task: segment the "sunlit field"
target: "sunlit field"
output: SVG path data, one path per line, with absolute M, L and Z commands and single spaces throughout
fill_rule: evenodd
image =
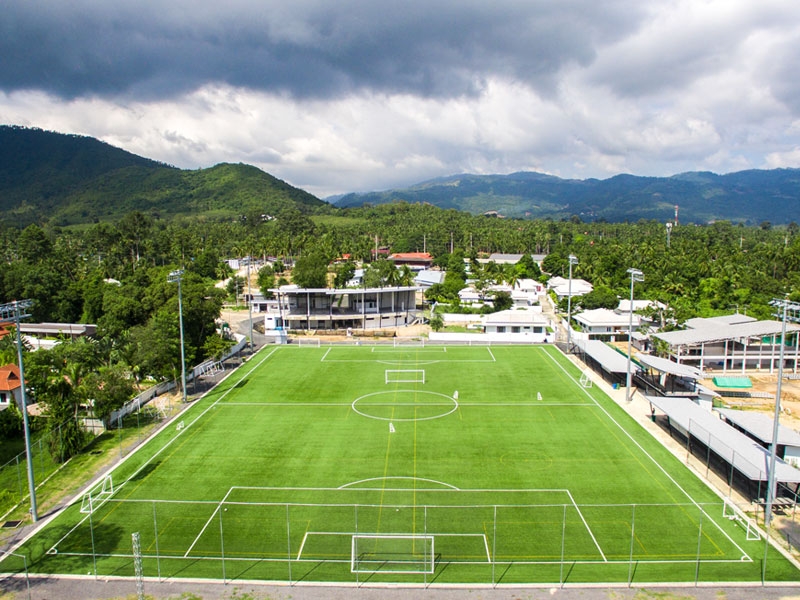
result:
M 145 577 L 359 583 L 482 584 L 629 582 L 762 581 L 765 540 L 632 420 L 553 347 L 394 345 L 371 346 L 267 347 L 186 412 L 18 550 L 32 572 L 132 577 L 139 560 Z M 795 581 L 799 573 L 778 553 L 770 549 L 765 572 L 768 580 Z M 4 571 L 22 570 L 23 559 L 13 555 L 0 565 Z

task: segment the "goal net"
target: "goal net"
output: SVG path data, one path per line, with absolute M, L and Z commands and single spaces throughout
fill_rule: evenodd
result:
M 320 339 L 316 338 L 304 339 L 306 338 L 298 338 L 298 347 L 314 347 L 318 348 L 322 346 L 321 345 Z
M 723 517 L 737 522 L 744 528 L 747 541 L 753 541 L 760 540 L 760 534 L 758 529 L 754 520 L 742 511 L 733 501 L 728 498 L 723 498 Z
M 435 569 L 434 536 L 417 534 L 357 534 L 352 536 L 351 555 L 351 573 L 386 573 L 433 574 Z
M 591 388 L 592 386 L 591 372 L 588 370 L 584 370 L 580 378 L 580 385 L 585 388 Z
M 80 512 L 86 514 L 90 514 L 105 503 L 114 493 L 113 481 L 111 475 L 107 475 L 100 484 L 97 485 L 83 496 Z
M 425 347 L 425 339 L 394 338 L 393 343 L 393 347 Z
M 413 370 L 393 370 L 387 369 L 385 372 L 385 384 L 394 383 L 425 383 L 425 369 Z

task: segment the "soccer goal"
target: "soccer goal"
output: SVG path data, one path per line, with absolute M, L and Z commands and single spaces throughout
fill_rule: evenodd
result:
M 393 347 L 425 347 L 425 339 L 413 339 L 393 338 Z
M 318 348 L 321 347 L 321 343 L 320 339 L 316 338 L 298 338 L 298 347 L 314 347 Z
M 723 516 L 729 520 L 738 522 L 745 530 L 747 541 L 753 541 L 760 540 L 761 536 L 754 520 L 745 514 L 733 501 L 728 498 L 723 498 Z
M 434 536 L 418 534 L 358 534 L 352 535 L 351 558 L 351 573 L 395 573 L 418 574 L 433 574 L 435 569 Z
M 385 372 L 385 383 L 425 383 L 425 369 L 413 370 L 397 370 L 387 369 Z
M 588 370 L 584 370 L 580 378 L 580 385 L 585 388 L 591 388 L 592 386 L 591 372 L 587 369 Z
M 105 503 L 114 493 L 113 481 L 111 475 L 107 475 L 100 484 L 97 485 L 83 496 L 80 512 L 86 514 L 90 514 Z

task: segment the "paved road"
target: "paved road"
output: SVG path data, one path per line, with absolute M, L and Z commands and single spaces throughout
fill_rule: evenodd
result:
M 548 599 L 565 600 L 800 600 L 800 589 L 781 587 L 742 587 L 628 588 L 483 588 L 370 588 L 315 586 L 279 586 L 252 584 L 228 584 L 186 581 L 158 583 L 154 581 L 145 581 L 144 586 L 146 597 L 162 600 L 201 600 L 413 600 L 420 598 L 427 600 L 540 600 Z M 47 578 L 30 579 L 30 600 L 99 600 L 136 598 L 136 585 L 132 579 L 97 580 L 84 578 Z M 28 599 L 28 590 L 24 579 L 0 580 L 0 590 L 12 594 L 14 600 Z

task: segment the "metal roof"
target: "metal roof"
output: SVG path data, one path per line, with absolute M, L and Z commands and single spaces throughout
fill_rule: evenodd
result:
M 721 408 L 716 409 L 723 417 L 749 433 L 766 444 L 771 444 L 773 439 L 773 431 L 774 423 L 773 418 L 765 414 L 756 412 Z M 779 444 L 789 446 L 800 447 L 800 434 L 787 426 L 779 425 L 778 440 Z
M 627 357 L 621 354 L 613 348 L 602 341 L 596 340 L 580 340 L 576 342 L 576 346 L 600 364 L 605 371 L 612 373 L 627 373 Z M 632 362 L 632 372 L 639 368 Z
M 704 377 L 702 371 L 696 368 L 674 362 L 668 359 L 641 353 L 637 355 L 637 361 L 658 371 L 694 380 L 703 379 Z
M 703 343 L 720 342 L 728 340 L 739 340 L 748 338 L 780 335 L 783 324 L 779 321 L 756 321 L 754 322 L 740 323 L 729 325 L 718 323 L 714 327 L 705 326 L 698 328 L 658 333 L 654 333 L 653 337 L 663 340 L 671 346 L 692 345 L 698 345 Z M 787 332 L 800 331 L 800 326 L 790 323 L 786 323 Z
M 769 451 L 710 412 L 702 408 L 689 399 L 680 397 L 663 397 L 647 396 L 646 398 L 651 404 L 669 417 L 671 423 L 688 433 L 711 448 L 717 454 L 752 481 L 766 481 L 768 477 Z M 787 483 L 800 483 L 800 471 L 782 460 L 776 457 L 776 481 Z

